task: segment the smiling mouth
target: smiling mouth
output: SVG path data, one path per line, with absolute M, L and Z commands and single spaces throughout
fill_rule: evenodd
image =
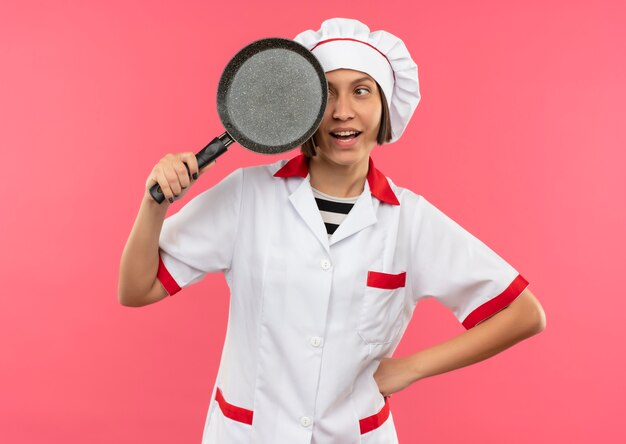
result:
M 341 131 L 339 132 L 330 132 L 330 135 L 336 139 L 346 141 L 351 140 L 357 137 L 362 133 L 358 131 Z

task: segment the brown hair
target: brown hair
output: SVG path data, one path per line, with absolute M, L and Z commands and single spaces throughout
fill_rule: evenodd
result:
M 392 137 L 390 115 L 387 101 L 384 93 L 378 84 L 376 83 L 380 96 L 382 107 L 382 111 L 380 125 L 376 140 L 378 145 L 382 145 L 390 141 Z M 315 156 L 315 143 L 312 135 L 308 140 L 303 143 L 301 147 L 301 152 L 308 158 Z

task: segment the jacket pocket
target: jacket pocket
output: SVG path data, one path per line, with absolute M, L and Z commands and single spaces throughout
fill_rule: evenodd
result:
M 230 404 L 224 397 L 220 389 L 217 388 L 215 399 L 212 402 L 216 404 L 210 418 L 207 423 L 203 438 L 203 444 L 226 443 L 249 443 L 251 439 L 251 426 L 254 413 L 250 410 Z
M 402 325 L 402 312 L 404 304 L 404 297 L 406 277 L 406 272 L 394 274 L 373 271 L 369 271 L 362 299 L 362 303 L 357 330 L 362 339 L 369 344 L 382 344 L 392 342 Z
M 390 412 L 388 397 L 384 397 L 384 404 L 382 408 L 376 413 L 372 415 L 365 418 L 359 420 L 359 425 L 361 436 L 381 427 L 387 420 L 389 418 Z

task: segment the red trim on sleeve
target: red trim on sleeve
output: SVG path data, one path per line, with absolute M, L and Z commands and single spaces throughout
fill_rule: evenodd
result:
M 159 256 L 159 264 L 157 273 L 157 277 L 168 293 L 171 296 L 181 290 L 180 286 L 176 282 L 169 272 L 165 266 L 163 262 L 160 253 Z
M 253 418 L 253 411 L 244 408 L 238 407 L 228 403 L 224 398 L 220 389 L 217 388 L 216 396 L 216 400 L 218 403 L 221 410 L 225 417 L 227 417 L 235 421 L 251 425 Z
M 378 413 L 363 419 L 359 420 L 360 429 L 360 433 L 364 434 L 376 429 L 379 427 L 388 419 L 390 412 L 388 397 L 385 397 L 385 403 L 381 410 Z
M 368 271 L 367 284 L 368 287 L 371 287 L 390 290 L 404 287 L 406 282 L 406 271 L 398 274 L 390 274 L 372 271 Z
M 462 324 L 467 330 L 477 325 L 476 324 L 503 309 L 516 299 L 528 285 L 528 281 L 519 274 L 502 293 L 478 307 L 468 315 L 462 323 Z

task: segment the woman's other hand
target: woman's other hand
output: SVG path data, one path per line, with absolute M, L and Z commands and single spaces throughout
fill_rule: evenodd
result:
M 384 396 L 390 396 L 394 393 L 402 390 L 414 382 L 416 379 L 409 360 L 405 358 L 384 358 L 380 361 L 379 366 L 374 374 L 374 378 L 378 386 L 380 393 Z

